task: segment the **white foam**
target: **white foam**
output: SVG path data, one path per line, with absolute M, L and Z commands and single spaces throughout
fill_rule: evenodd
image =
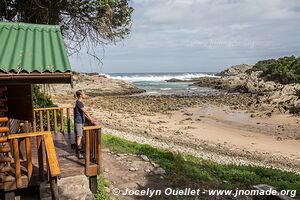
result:
M 171 88 L 160 88 L 160 90 L 164 91 L 168 91 L 173 89 Z
M 165 75 L 154 75 L 148 74 L 150 75 L 144 74 L 140 75 L 124 76 L 116 76 L 105 74 L 100 74 L 105 76 L 108 78 L 125 80 L 131 82 L 149 81 L 150 82 L 159 82 L 169 80 L 171 79 L 188 80 L 195 78 L 202 77 L 217 77 L 213 75 L 211 75 L 200 73 L 185 73 L 181 74 L 175 75 L 177 74 L 171 75 L 173 74 L 168 75 L 164 74 Z

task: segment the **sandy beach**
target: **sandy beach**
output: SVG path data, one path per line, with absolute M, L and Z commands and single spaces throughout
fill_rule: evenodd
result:
M 105 132 L 114 134 L 130 140 L 170 149 L 174 151 L 188 153 L 220 163 L 248 164 L 253 165 L 266 166 L 300 173 L 300 156 L 299 139 L 300 135 L 298 131 L 300 120 L 299 118 L 290 114 L 275 113 L 270 116 L 267 115 L 259 109 L 253 110 L 248 104 L 255 96 L 247 94 L 231 94 L 215 96 L 199 97 L 161 96 L 133 95 L 101 96 L 93 94 L 89 95 L 85 101 L 87 106 L 96 118 L 106 126 Z M 70 94 L 66 93 L 65 94 L 53 95 L 54 102 L 61 106 L 71 106 L 74 100 Z

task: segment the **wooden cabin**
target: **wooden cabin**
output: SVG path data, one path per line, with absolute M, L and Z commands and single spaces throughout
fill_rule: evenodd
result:
M 78 160 L 75 154 L 75 150 L 71 148 L 71 144 L 75 142 L 75 136 L 71 126 L 73 108 L 61 108 L 57 107 L 49 108 L 33 108 L 32 89 L 32 84 L 42 84 L 67 83 L 72 84 L 72 76 L 71 69 L 66 50 L 59 26 L 41 25 L 21 23 L 10 23 L 0 22 L 0 194 L 4 194 L 3 199 L 14 199 L 16 190 L 40 185 L 45 182 L 51 186 L 52 199 L 59 199 L 59 190 L 57 184 L 57 178 L 71 176 L 80 174 L 84 174 L 90 178 L 90 188 L 94 193 L 97 187 L 97 177 L 100 173 L 102 164 L 101 151 L 101 126 L 97 126 L 93 124 L 84 127 L 85 139 L 85 149 L 86 155 L 84 160 Z M 13 133 L 8 122 L 13 119 L 17 120 L 27 121 L 31 124 L 32 130 L 21 133 Z M 72 159 L 64 159 L 70 155 Z

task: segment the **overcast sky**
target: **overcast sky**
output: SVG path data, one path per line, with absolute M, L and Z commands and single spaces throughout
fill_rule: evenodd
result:
M 77 55 L 71 56 L 71 63 L 74 70 L 90 72 L 94 71 L 102 73 L 125 72 L 215 72 L 232 65 L 245 63 L 254 65 L 258 60 L 291 55 L 300 56 L 300 0 L 134 0 L 130 2 L 134 9 L 132 30 L 129 38 L 116 45 L 105 47 L 105 54 L 102 66 L 90 56 L 86 55 L 84 51 Z M 102 57 L 102 48 L 97 48 L 97 54 Z

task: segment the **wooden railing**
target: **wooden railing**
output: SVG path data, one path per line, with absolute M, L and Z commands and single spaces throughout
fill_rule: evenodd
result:
M 85 175 L 89 177 L 90 183 L 90 188 L 92 192 L 96 192 L 97 188 L 97 176 L 101 174 L 102 170 L 103 163 L 102 159 L 101 138 L 101 129 L 104 127 L 97 125 L 86 119 L 86 123 L 83 129 L 84 133 L 85 145 Z M 71 109 L 73 113 L 74 108 L 67 107 L 65 108 L 54 107 L 52 108 L 38 108 L 34 109 L 33 114 L 34 117 L 33 126 L 34 131 L 38 129 L 42 132 L 45 128 L 48 131 L 52 131 L 56 134 L 58 127 L 60 127 L 60 132 L 64 134 L 64 126 L 65 118 L 67 121 L 67 130 L 70 135 L 71 131 Z M 41 162 L 39 168 L 43 168 L 42 163 Z M 39 155 L 43 153 L 40 149 Z M 74 142 L 76 144 L 76 134 Z M 58 121 L 58 112 L 60 116 Z M 37 120 L 39 122 L 37 125 Z M 46 123 L 43 122 L 46 120 Z
M 55 185 L 57 177 L 60 175 L 60 171 L 54 145 L 52 138 L 51 132 L 47 131 L 43 132 L 36 132 L 16 134 L 11 134 L 7 136 L 9 142 L 11 142 L 13 147 L 13 152 L 14 164 L 11 170 L 15 172 L 15 179 L 11 176 L 7 176 L 7 179 L 11 179 L 10 181 L 6 180 L 7 184 L 4 189 L 7 191 L 14 190 L 20 188 L 24 188 L 28 187 L 33 178 L 37 178 L 38 177 L 33 177 L 33 158 L 38 158 L 39 171 L 39 175 L 38 179 L 41 183 L 44 179 L 44 160 L 46 160 L 48 179 L 52 184 L 51 188 L 52 190 L 53 198 L 57 194 L 58 196 L 57 186 Z M 22 143 L 20 143 L 21 139 L 25 141 L 26 160 L 25 165 L 21 163 L 20 154 L 20 148 L 22 148 Z M 33 151 L 34 147 L 31 147 L 31 138 L 36 138 L 37 151 Z M 43 144 L 45 148 L 45 159 L 42 152 Z M 21 173 L 21 165 L 25 166 L 26 170 L 22 169 Z M 23 174 L 25 170 L 26 174 Z
M 93 126 L 86 126 L 83 128 L 84 132 L 85 140 L 85 173 L 89 178 L 90 184 L 90 188 L 93 193 L 96 192 L 97 188 L 97 176 L 101 174 L 103 169 L 102 151 L 101 142 L 101 129 L 104 127 L 95 125 Z
M 73 113 L 73 108 L 69 107 L 53 107 L 49 108 L 35 108 L 33 111 L 33 130 L 36 131 L 39 129 L 39 131 L 45 131 L 43 130 L 52 131 L 55 133 L 58 131 L 58 127 L 60 127 L 60 132 L 64 133 L 65 129 L 65 119 L 67 122 L 67 132 L 71 134 L 71 110 Z M 46 120 L 46 124 L 44 123 L 44 119 Z M 59 118 L 58 120 L 58 116 L 59 114 Z M 38 125 L 37 121 L 39 121 Z

